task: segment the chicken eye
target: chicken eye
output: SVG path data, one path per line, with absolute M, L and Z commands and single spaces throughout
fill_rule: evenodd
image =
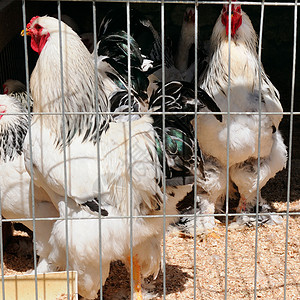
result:
M 38 24 L 37 24 L 33 27 L 37 30 L 40 31 L 42 28 L 42 26 Z

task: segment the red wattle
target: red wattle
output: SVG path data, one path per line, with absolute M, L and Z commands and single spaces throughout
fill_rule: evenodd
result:
M 48 32 L 47 35 L 32 35 L 31 42 L 31 48 L 36 52 L 39 54 L 40 54 L 44 47 L 50 35 Z

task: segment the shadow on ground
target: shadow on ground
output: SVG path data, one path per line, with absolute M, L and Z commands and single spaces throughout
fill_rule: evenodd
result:
M 105 300 L 121 300 L 130 299 L 130 276 L 126 268 L 122 263 L 118 261 L 111 264 L 111 268 L 110 275 L 107 280 L 103 289 L 103 296 Z M 166 282 L 168 283 L 166 287 L 166 295 L 184 291 L 185 289 L 185 283 L 192 277 L 187 273 L 182 271 L 181 267 L 177 265 L 166 264 Z M 147 292 L 151 293 L 156 296 L 153 298 L 158 298 L 163 296 L 163 275 L 161 271 L 155 281 L 150 278 L 146 281 L 144 288 Z

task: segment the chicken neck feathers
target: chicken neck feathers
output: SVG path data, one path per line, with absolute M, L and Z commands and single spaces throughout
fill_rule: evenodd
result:
M 279 93 L 266 75 L 262 66 L 260 68 L 256 49 L 257 47 L 257 37 L 250 20 L 246 13 L 242 12 L 243 21 L 235 35 L 231 40 L 230 49 L 231 53 L 230 76 L 230 112 L 259 112 L 259 95 L 260 91 L 259 82 L 259 73 L 261 73 L 261 107 L 262 112 L 282 112 L 282 107 L 279 101 Z M 221 15 L 215 25 L 211 39 L 211 52 L 208 66 L 199 82 L 200 86 L 212 96 L 217 104 L 223 112 L 228 112 L 228 102 L 227 98 L 228 90 L 228 49 L 229 47 L 225 27 L 221 22 Z M 239 162 L 241 162 L 253 156 L 257 158 L 258 146 L 257 142 L 258 134 L 259 119 L 258 115 L 230 115 L 230 165 Z M 226 145 L 227 131 L 226 127 L 227 119 L 224 117 L 224 122 L 217 124 L 214 119 L 209 116 L 199 116 L 198 121 L 198 130 L 202 132 L 202 135 L 198 135 L 201 149 L 205 152 L 216 157 L 226 164 Z M 280 113 L 275 115 L 261 115 L 261 157 L 269 155 L 273 141 L 272 138 L 272 132 L 278 128 L 282 116 Z
M 24 107 L 27 109 L 28 106 L 30 107 L 30 111 L 32 111 L 33 105 L 33 100 L 30 94 L 29 97 L 27 93 L 27 92 L 12 92 L 14 93 L 10 93 L 9 95 L 14 98 L 19 100 L 23 106 Z M 29 98 L 29 104 L 29 106 L 28 104 L 28 97 Z
M 97 90 L 97 96 L 95 93 L 96 88 L 95 83 L 94 60 L 76 33 L 69 27 L 62 23 L 63 34 L 62 35 L 62 60 L 63 88 L 61 85 L 61 77 L 57 73 L 44 70 L 49 70 L 49 66 L 57 71 L 61 71 L 60 60 L 60 45 L 58 20 L 50 17 L 40 17 L 39 21 L 46 28 L 52 28 L 51 35 L 48 40 L 52 43 L 47 42 L 40 54 L 39 58 L 31 76 L 30 85 L 34 102 L 33 111 L 39 112 L 62 113 L 62 105 L 64 105 L 65 114 L 66 144 L 70 143 L 76 134 L 83 134 L 84 139 L 91 140 L 96 142 L 99 129 L 100 133 L 106 126 L 107 121 L 109 117 L 105 115 L 95 115 L 96 111 L 108 111 L 108 103 L 102 88 L 101 78 L 98 75 Z M 47 125 L 57 133 L 57 145 L 61 147 L 63 142 L 63 122 L 61 116 L 52 115 Z M 78 112 L 91 112 L 91 114 L 78 114 Z M 73 73 L 73 77 L 68 75 Z
M 20 113 L 20 115 L 7 115 L 1 119 L 0 134 L 0 160 L 4 162 L 11 161 L 23 153 L 23 144 L 28 128 L 28 116 L 25 111 L 20 102 L 11 96 L 7 96 L 1 95 L 1 104 L 6 105 L 8 109 L 6 113 Z
M 28 110 L 28 106 L 30 107 L 30 111 L 32 111 L 33 105 L 33 100 L 30 93 L 29 98 L 27 93 L 26 87 L 23 83 L 17 80 L 9 79 L 3 84 L 4 92 L 4 94 L 6 94 L 20 101 L 23 106 L 26 110 Z M 29 99 L 29 101 L 28 102 L 28 97 Z
M 233 39 L 232 37 L 230 48 L 231 50 L 231 68 L 230 73 L 231 95 L 231 110 L 240 109 L 240 111 L 258 111 L 258 101 L 249 108 L 249 102 L 247 98 L 258 98 L 259 90 L 259 73 L 261 73 L 261 88 L 262 104 L 268 112 L 283 112 L 279 99 L 279 93 L 269 79 L 264 70 L 262 65 L 259 64 L 257 50 L 257 36 L 249 18 L 246 13 L 242 12 L 243 23 Z M 228 73 L 228 42 L 224 26 L 221 22 L 221 15 L 214 28 L 211 39 L 211 53 L 208 65 L 199 82 L 201 87 L 214 97 L 216 102 L 220 107 L 222 111 L 227 111 L 227 101 L 222 99 L 227 99 L 228 81 L 229 76 Z M 250 95 L 246 98 L 246 102 L 241 102 L 240 98 L 234 95 L 235 90 L 241 87 Z M 269 115 L 277 129 L 283 115 Z M 212 77 L 216 80 L 211 80 Z

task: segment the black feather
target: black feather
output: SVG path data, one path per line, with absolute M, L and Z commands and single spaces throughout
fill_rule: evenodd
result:
M 10 96 L 12 100 L 18 108 L 17 113 L 24 113 L 23 115 L 19 115 L 15 116 L 14 120 L 10 124 L 2 125 L 1 120 L 4 121 L 4 119 L 8 117 L 4 116 L 0 121 L 0 159 L 5 162 L 14 160 L 17 156 L 22 154 L 23 150 L 23 145 L 28 129 L 28 116 L 20 101 Z
M 108 35 L 102 37 L 98 45 L 97 54 L 108 57 L 103 60 L 108 63 L 116 71 L 113 73 L 107 72 L 107 76 L 114 81 L 117 86 L 122 89 L 127 90 L 128 84 L 128 36 L 126 32 L 121 30 Z M 148 78 L 149 72 L 145 72 L 142 70 L 143 58 L 138 45 L 136 41 L 130 36 L 129 37 L 130 55 L 131 87 L 139 94 L 141 98 L 145 100 L 147 97 L 146 91 L 149 84 Z
M 85 207 L 87 207 L 93 212 L 99 213 L 99 200 L 96 198 L 89 200 L 82 204 L 81 205 Z M 108 216 L 108 214 L 107 210 L 106 210 L 102 208 L 101 207 L 101 211 L 100 209 L 101 216 Z
M 152 50 L 155 39 L 153 33 L 148 25 L 149 19 L 136 9 L 130 8 L 130 34 L 137 42 L 141 48 L 143 54 L 149 57 Z M 106 14 L 101 23 L 99 29 L 99 40 L 101 40 L 102 36 L 111 34 L 117 32 L 121 30 L 127 32 L 127 16 L 125 7 L 111 10 Z
M 144 15 L 139 11 L 135 9 L 131 8 L 130 11 L 130 35 L 135 39 L 139 46 L 142 54 L 153 61 L 153 69 L 149 71 L 152 73 L 156 70 L 161 68 L 162 60 L 162 53 L 161 37 L 154 27 L 150 19 Z M 101 39 L 103 35 L 107 35 L 122 30 L 127 32 L 127 14 L 125 8 L 121 8 L 119 9 L 114 9 L 108 12 L 101 22 L 99 29 L 99 39 Z M 174 65 L 173 57 L 172 52 L 172 42 L 170 38 L 166 37 L 165 40 L 165 49 L 164 54 L 166 68 Z
M 149 102 L 149 109 L 152 109 L 157 112 L 163 112 L 163 103 L 165 106 L 165 112 L 167 113 L 163 119 L 162 115 L 154 114 L 152 115 L 153 121 L 153 125 L 157 133 L 157 151 L 161 164 L 163 160 L 163 149 L 165 149 L 166 156 L 167 176 L 168 179 L 176 177 L 189 177 L 193 175 L 193 169 L 196 164 L 203 176 L 203 165 L 201 152 L 197 142 L 195 143 L 194 130 L 191 122 L 195 116 L 194 114 L 185 114 L 195 112 L 194 92 L 189 84 L 176 81 L 172 81 L 165 85 L 165 95 L 163 98 L 163 91 L 160 83 L 158 88 L 152 95 Z M 162 129 L 164 120 L 165 120 L 165 132 L 163 133 Z M 165 145 L 163 145 L 163 134 L 165 133 Z M 205 106 L 199 102 L 199 108 Z M 197 155 L 197 160 L 195 157 L 195 148 Z M 167 114 L 172 112 L 176 114 Z
M 193 112 L 195 111 L 195 96 L 194 85 L 190 83 L 186 82 L 178 81 L 172 81 L 165 84 L 165 94 L 171 97 L 165 98 L 166 111 L 170 111 Z M 202 89 L 198 87 L 197 100 L 197 111 L 199 111 L 205 107 L 207 107 L 210 111 L 215 112 L 221 112 L 219 108 L 211 97 Z M 158 87 L 157 91 L 151 96 L 149 103 L 149 108 L 162 105 L 161 100 L 162 102 L 162 83 L 157 83 Z M 189 118 L 191 122 L 194 118 L 194 115 L 184 115 L 184 118 Z M 222 116 L 223 115 L 219 114 L 214 116 L 221 122 L 222 120 Z M 158 96 L 160 93 L 161 97 Z
M 201 90 L 197 102 L 195 101 L 195 94 L 190 84 L 177 81 L 173 81 L 166 84 L 164 94 L 160 83 L 158 89 L 154 92 L 149 101 L 149 111 L 156 112 L 151 115 L 153 119 L 153 126 L 156 132 L 156 150 L 161 165 L 163 165 L 164 151 L 165 149 L 166 169 L 166 177 L 170 185 L 181 183 L 192 183 L 195 164 L 204 177 L 202 155 L 197 141 L 195 141 L 194 130 L 191 122 L 195 116 L 195 105 L 197 104 L 198 111 L 206 105 L 202 101 L 202 97 L 206 97 L 204 101 L 207 103 L 212 100 Z M 112 111 L 117 110 L 117 112 L 122 106 L 127 113 L 129 109 L 128 95 L 127 91 L 117 91 L 110 99 Z M 138 112 L 139 108 L 138 104 L 140 100 L 138 94 L 132 93 L 131 98 L 131 111 Z M 166 113 L 164 119 L 162 115 L 157 112 L 163 112 L 163 105 L 166 105 L 164 110 Z M 165 130 L 163 133 L 163 122 L 165 122 Z M 215 105 L 215 109 L 219 111 L 218 107 Z M 165 140 L 165 144 L 163 146 L 163 140 Z M 197 159 L 195 155 L 196 148 Z

